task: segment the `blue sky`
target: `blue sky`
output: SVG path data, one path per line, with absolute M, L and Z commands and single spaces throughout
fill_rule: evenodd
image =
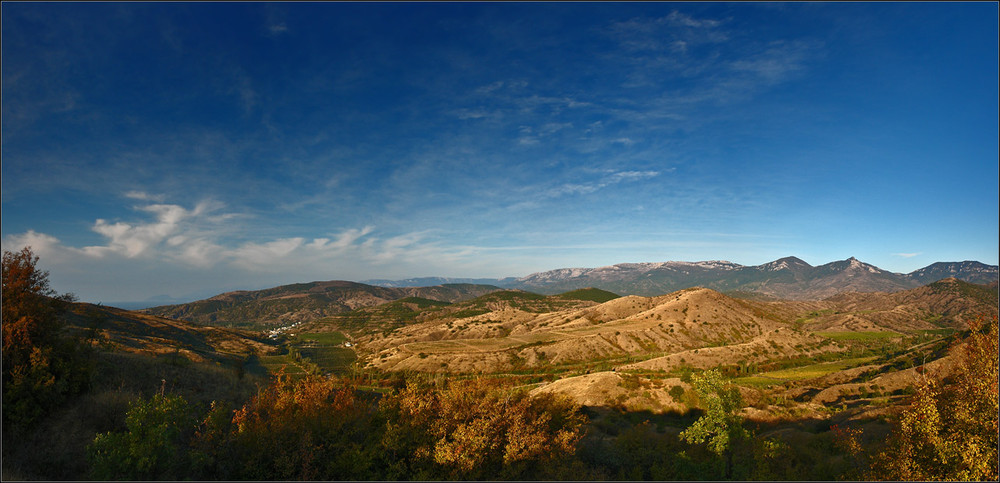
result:
M 996 2 L 963 3 L 7 3 L 2 6 L 2 238 L 5 250 L 31 244 L 56 289 L 90 301 L 140 301 L 152 297 L 199 298 L 232 289 L 257 289 L 291 282 L 428 276 L 504 277 L 563 267 L 593 267 L 625 262 L 723 259 L 750 266 L 793 254 L 814 265 L 853 257 L 903 274 L 938 261 L 974 260 L 998 264 L 998 14 Z

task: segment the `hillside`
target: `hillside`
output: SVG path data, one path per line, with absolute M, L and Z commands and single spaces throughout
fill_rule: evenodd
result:
M 795 399 L 810 411 L 827 404 L 858 403 L 871 391 L 894 395 L 886 401 L 898 401 L 902 391 L 912 382 L 915 365 L 926 364 L 929 371 L 948 371 L 947 353 L 942 350 L 971 317 L 997 315 L 995 288 L 948 279 L 930 285 L 893 293 L 848 292 L 821 301 L 753 301 L 731 297 L 709 288 L 691 288 L 656 297 L 626 296 L 603 301 L 578 301 L 576 306 L 560 307 L 552 302 L 560 297 L 504 290 L 461 303 L 415 311 L 405 324 L 379 332 L 355 332 L 360 362 L 375 370 L 394 372 L 523 374 L 546 380 L 536 391 L 565 393 L 584 405 L 642 407 L 681 411 L 684 404 L 666 392 L 672 387 L 691 388 L 678 379 L 686 371 L 720 368 L 742 377 L 747 398 Z M 331 330 L 345 326 L 334 317 L 309 326 L 304 330 Z M 369 318 L 368 327 L 386 329 L 385 325 Z M 647 390 L 641 393 L 629 388 L 640 382 Z M 756 415 L 766 419 L 774 410 Z M 877 409 L 858 406 L 862 412 Z
M 476 371 L 494 372 L 611 360 L 625 361 L 631 358 L 649 358 L 656 354 L 676 353 L 716 346 L 729 346 L 748 343 L 768 333 L 767 340 L 781 340 L 786 347 L 782 356 L 809 346 L 817 349 L 825 344 L 823 339 L 787 329 L 788 323 L 764 304 L 731 298 L 710 289 L 696 288 L 652 298 L 633 296 L 617 298 L 600 304 L 541 312 L 534 312 L 510 305 L 495 305 L 490 312 L 452 313 L 466 317 L 437 317 L 401 328 L 388 334 L 375 334 L 359 341 L 362 348 L 371 352 L 369 363 L 381 369 L 461 372 Z
M 114 351 L 148 355 L 179 355 L 193 362 L 220 361 L 243 358 L 252 353 L 263 355 L 277 350 L 276 344 L 265 337 L 259 332 L 219 327 L 204 326 L 183 321 L 115 308 L 84 303 L 73 303 L 63 315 L 68 330 L 92 344 Z
M 208 299 L 184 304 L 160 306 L 141 310 L 145 313 L 184 320 L 206 325 L 255 328 L 286 325 L 304 322 L 365 307 L 369 307 L 408 297 L 416 297 L 449 303 L 472 298 L 501 289 L 491 285 L 450 284 L 427 287 L 410 287 L 396 288 L 380 287 L 345 281 L 329 281 L 294 284 L 254 291 L 238 291 L 221 294 Z
M 370 307 L 363 308 L 317 320 L 303 328 L 307 330 L 333 330 L 344 331 L 358 338 L 378 333 L 387 334 L 406 325 L 431 321 L 450 324 L 457 320 L 492 313 L 508 313 L 539 314 L 574 307 L 586 306 L 619 297 L 615 294 L 597 289 L 582 289 L 553 296 L 546 296 L 518 290 L 500 290 L 465 301 L 452 304 L 426 299 L 411 297 Z M 486 330 L 504 330 L 497 327 L 492 327 Z
M 966 328 L 969 319 L 980 316 L 992 317 L 998 314 L 998 301 L 996 288 L 964 282 L 953 278 L 949 278 L 928 285 L 905 291 L 890 293 L 843 293 L 825 300 L 829 307 L 826 312 L 810 320 L 807 326 L 817 330 L 835 327 L 860 329 L 863 322 L 868 329 L 889 330 L 929 330 L 946 327 L 960 330 Z

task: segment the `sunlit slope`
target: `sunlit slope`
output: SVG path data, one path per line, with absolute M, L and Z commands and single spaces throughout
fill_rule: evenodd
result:
M 696 288 L 658 297 L 629 296 L 586 307 L 539 313 L 508 307 L 456 320 L 434 320 L 409 326 L 385 335 L 373 336 L 362 344 L 371 351 L 371 365 L 387 370 L 456 371 L 476 371 L 493 372 L 597 360 L 678 353 L 690 350 L 743 344 L 779 329 L 792 334 L 787 324 L 768 311 L 763 304 L 731 298 L 709 289 Z M 824 340 L 802 333 L 786 336 L 799 345 L 820 345 Z
M 964 329 L 970 318 L 998 315 L 996 287 L 973 284 L 950 278 L 910 290 L 892 293 L 845 293 L 824 300 L 825 308 L 805 314 L 801 319 L 806 330 L 817 331 L 839 330 L 868 331 L 889 330 L 893 331 L 922 330 L 943 328 Z
M 88 343 L 117 351 L 147 354 L 177 354 L 195 362 L 213 360 L 218 361 L 234 357 L 242 358 L 251 353 L 266 354 L 275 350 L 276 346 L 259 332 L 228 328 L 203 326 L 193 323 L 110 307 L 75 302 L 64 315 L 68 330 L 77 334 Z

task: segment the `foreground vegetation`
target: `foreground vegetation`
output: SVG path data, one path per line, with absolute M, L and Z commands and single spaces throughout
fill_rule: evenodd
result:
M 283 352 L 196 362 L 177 353 L 126 353 L 91 334 L 67 331 L 58 315 L 70 305 L 71 296 L 55 297 L 30 250 L 3 253 L 3 479 L 403 480 L 407 479 L 578 480 L 824 480 L 849 479 L 930 480 L 997 480 L 997 320 L 980 319 L 966 331 L 949 336 L 956 363 L 944 379 L 922 376 L 899 412 L 886 412 L 883 424 L 866 425 L 849 418 L 810 419 L 789 413 L 771 424 L 748 418 L 747 408 L 770 404 L 744 400 L 745 388 L 811 379 L 863 364 L 919 366 L 900 346 L 906 340 L 880 335 L 833 335 L 858 346 L 837 359 L 824 362 L 792 360 L 753 368 L 683 369 L 679 375 L 692 389 L 671 388 L 670 394 L 690 409 L 682 412 L 638 410 L 624 406 L 582 407 L 557 394 L 530 395 L 524 380 L 538 375 L 450 376 L 416 373 L 382 373 L 360 369 L 340 332 L 295 334 L 286 339 Z M 672 374 L 622 374 L 622 383 L 639 392 L 648 390 L 650 377 L 671 378 Z

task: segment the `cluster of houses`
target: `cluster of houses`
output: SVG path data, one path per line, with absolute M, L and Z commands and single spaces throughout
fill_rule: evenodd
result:
M 294 328 L 302 324 L 302 322 L 299 322 L 286 326 L 276 328 L 271 330 L 267 332 L 270 339 L 277 339 L 278 336 L 284 332 Z

